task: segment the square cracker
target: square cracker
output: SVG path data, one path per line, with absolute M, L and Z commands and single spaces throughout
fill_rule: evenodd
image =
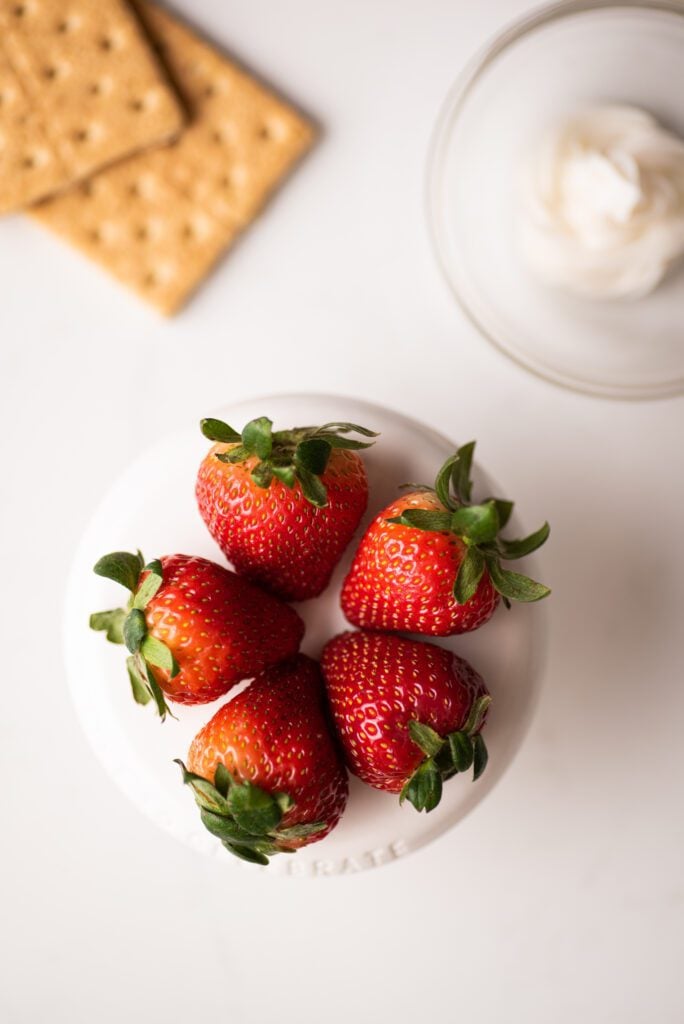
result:
M 139 3 L 140 14 L 191 114 L 189 125 L 173 145 L 140 154 L 95 176 L 85 185 L 39 205 L 31 212 L 41 223 L 65 238 L 167 315 L 181 307 L 244 228 L 252 221 L 276 186 L 310 145 L 314 134 L 309 122 L 166 12 L 147 3 Z
M 0 0 L 0 213 L 19 208 L 68 187 L 106 165 L 156 143 L 169 141 L 179 133 L 185 115 L 159 60 L 153 52 L 132 9 L 122 0 Z

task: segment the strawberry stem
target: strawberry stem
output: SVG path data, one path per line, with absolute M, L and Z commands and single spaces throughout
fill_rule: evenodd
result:
M 250 781 L 235 779 L 221 762 L 216 766 L 213 784 L 203 777 L 188 771 L 181 759 L 175 759 L 181 769 L 183 782 L 191 788 L 199 807 L 202 822 L 209 832 L 220 840 L 225 848 L 235 856 L 253 863 L 267 865 L 272 854 L 296 852 L 286 845 L 293 840 L 310 836 L 325 829 L 326 822 L 302 823 L 284 828 L 280 827 L 284 815 L 295 806 L 289 794 L 268 792 Z
M 491 699 L 490 694 L 484 694 L 474 700 L 462 728 L 443 737 L 428 725 L 415 720 L 408 722 L 408 729 L 412 740 L 426 756 L 406 782 L 400 793 L 400 803 L 409 800 L 416 810 L 429 812 L 439 804 L 442 794 L 443 783 L 456 774 L 464 772 L 473 766 L 473 781 L 477 780 L 485 769 L 488 759 L 487 749 L 481 731 Z
M 268 489 L 275 478 L 291 490 L 298 483 L 307 501 L 317 508 L 325 508 L 328 502 L 327 491 L 321 479 L 326 470 L 333 449 L 360 450 L 371 447 L 372 441 L 363 441 L 346 435 L 356 433 L 368 438 L 377 437 L 377 433 L 359 425 L 341 422 L 327 423 L 320 427 L 300 427 L 274 433 L 272 420 L 263 416 L 248 422 L 240 434 L 221 420 L 203 419 L 200 425 L 203 435 L 212 441 L 231 445 L 231 449 L 215 454 L 218 460 L 228 464 L 241 463 L 253 458 L 257 460 L 250 473 L 252 479 L 258 487 Z
M 451 533 L 458 537 L 467 548 L 454 582 L 453 595 L 457 604 L 464 605 L 474 596 L 486 569 L 494 587 L 502 596 L 507 607 L 510 601 L 535 602 L 549 595 L 550 589 L 526 576 L 503 568 L 500 561 L 517 559 L 536 551 L 548 538 L 551 529 L 546 522 L 537 530 L 525 538 L 511 541 L 498 536 L 508 522 L 513 508 L 513 502 L 497 498 L 490 498 L 479 504 L 470 504 L 472 485 L 470 475 L 475 445 L 474 441 L 461 447 L 445 461 L 438 473 L 432 490 L 442 506 L 442 510 L 407 509 L 399 516 L 388 519 L 389 523 L 431 532 Z
M 130 653 L 126 663 L 133 699 L 141 706 L 153 702 L 161 721 L 165 720 L 167 714 L 174 718 L 151 668 L 156 667 L 174 678 L 179 674 L 180 668 L 172 652 L 166 644 L 149 634 L 144 610 L 163 584 L 163 571 L 161 561 L 155 560 L 145 565 L 143 555 L 138 551 L 135 555 L 128 552 L 115 552 L 102 557 L 93 568 L 96 574 L 119 583 L 131 592 L 128 608 L 95 613 L 90 616 L 89 624 L 91 629 L 104 632 L 110 642 L 125 645 Z

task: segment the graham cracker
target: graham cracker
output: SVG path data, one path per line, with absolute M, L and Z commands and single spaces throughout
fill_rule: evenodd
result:
M 314 130 L 302 116 L 168 13 L 148 3 L 138 3 L 137 9 L 190 113 L 190 122 L 174 144 L 138 155 L 93 177 L 85 186 L 40 204 L 31 213 L 38 221 L 73 244 L 166 315 L 178 311 L 241 232 L 252 221 L 281 180 L 311 144 Z
M 66 188 L 105 166 L 153 144 L 169 141 L 179 132 L 185 115 L 159 60 L 150 47 L 140 23 L 124 0 L 0 0 L 0 213 L 17 209 Z

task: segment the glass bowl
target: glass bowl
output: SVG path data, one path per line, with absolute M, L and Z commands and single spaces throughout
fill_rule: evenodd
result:
M 428 217 L 440 265 L 460 305 L 487 340 L 528 370 L 563 386 L 606 397 L 642 399 L 666 396 L 684 392 L 684 271 L 675 272 L 652 294 L 639 300 L 594 301 L 575 298 L 537 282 L 518 253 L 516 222 L 521 200 L 520 172 L 542 135 L 559 117 L 593 103 L 620 103 L 645 108 L 674 133 L 684 136 L 684 7 L 674 3 L 571 2 L 550 5 L 521 19 L 496 38 L 461 75 L 447 97 L 434 134 L 428 169 Z

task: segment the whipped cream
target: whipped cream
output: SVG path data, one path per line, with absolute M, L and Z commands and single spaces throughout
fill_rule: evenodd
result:
M 544 282 L 587 297 L 605 299 L 640 297 L 655 289 L 674 262 L 684 254 L 684 141 L 664 129 L 650 114 L 631 106 L 595 106 L 561 121 L 542 142 L 526 174 L 520 236 L 523 254 L 534 273 Z

